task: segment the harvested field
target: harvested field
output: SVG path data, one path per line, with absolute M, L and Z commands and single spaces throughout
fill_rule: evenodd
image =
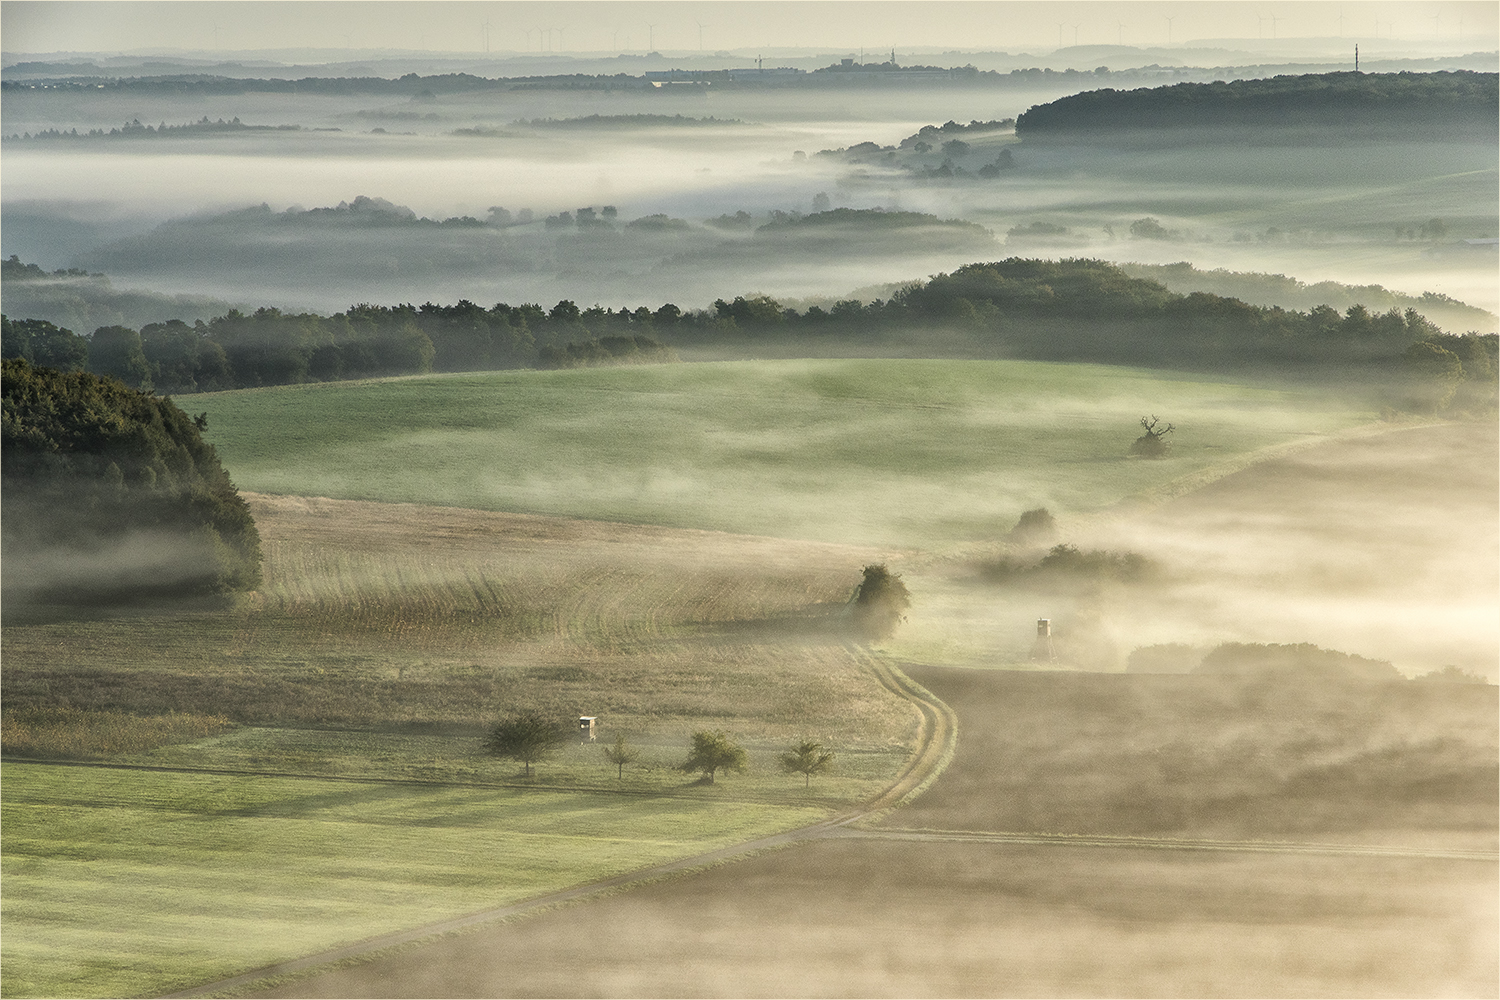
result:
M 607 726 L 645 733 L 671 720 L 673 739 L 691 725 L 729 725 L 749 736 L 780 737 L 811 732 L 827 738 L 887 744 L 905 739 L 911 715 L 863 670 L 845 648 L 840 616 L 864 564 L 888 557 L 881 550 L 706 532 L 431 507 L 254 495 L 249 497 L 264 540 L 267 579 L 260 592 L 230 608 L 8 619 L 4 637 L 6 701 L 13 709 L 62 702 L 81 709 L 220 714 L 244 725 L 427 729 L 472 734 L 503 712 L 532 707 L 555 713 L 600 715 Z M 827 720 L 823 706 L 840 704 L 840 718 Z

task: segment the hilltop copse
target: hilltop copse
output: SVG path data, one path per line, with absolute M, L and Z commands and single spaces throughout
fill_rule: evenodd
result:
M 1500 132 L 1500 74 L 1465 71 L 1385 74 L 1342 72 L 1173 85 L 1124 91 L 1107 88 L 1083 92 L 1033 107 L 1018 117 L 1015 130 L 1024 140 L 1078 138 L 1093 134 L 1118 134 L 1138 130 L 1257 130 L 1313 127 L 1337 132 L 1405 133 L 1410 136 L 1445 136 L 1492 141 Z
M 6 358 L 3 367 L 3 453 L 5 584 L 8 598 L 20 592 L 63 598 L 252 590 L 261 580 L 260 538 L 248 508 L 221 465 L 213 447 L 202 440 L 203 418 L 193 419 L 167 399 L 133 389 L 112 378 L 33 366 L 21 358 Z M 94 560 L 79 579 L 65 572 L 69 562 Z

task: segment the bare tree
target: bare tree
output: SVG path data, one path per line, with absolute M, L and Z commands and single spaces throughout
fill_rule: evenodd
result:
M 1166 455 L 1169 448 L 1164 438 L 1174 430 L 1174 425 L 1169 423 L 1163 428 L 1158 428 L 1159 418 L 1153 414 L 1149 419 L 1142 417 L 1140 423 L 1145 433 L 1133 443 L 1130 450 L 1133 455 L 1149 458 L 1160 458 Z

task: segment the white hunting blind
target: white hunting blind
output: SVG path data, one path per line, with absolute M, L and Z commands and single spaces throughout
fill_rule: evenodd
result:
M 596 728 L 597 717 L 589 716 L 580 716 L 578 721 L 581 738 L 591 741 L 596 740 L 595 726 Z
M 1055 652 L 1052 640 L 1051 619 L 1037 619 L 1036 628 L 1036 639 L 1031 652 L 1031 659 L 1051 662 L 1055 660 Z

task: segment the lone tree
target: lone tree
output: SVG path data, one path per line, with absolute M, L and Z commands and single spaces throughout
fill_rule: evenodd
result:
M 485 751 L 494 756 L 511 759 L 524 763 L 526 776 L 530 776 L 530 764 L 540 761 L 568 741 L 568 736 L 560 725 L 541 713 L 529 711 L 510 716 L 495 725 L 490 731 L 483 744 Z
M 708 783 L 714 783 L 715 772 L 720 769 L 744 772 L 747 756 L 745 750 L 720 730 L 694 732 L 692 739 L 692 750 L 688 758 L 678 768 L 686 772 L 701 772 L 706 778 Z
M 1027 547 L 1044 545 L 1050 543 L 1056 539 L 1058 532 L 1056 518 L 1045 508 L 1037 508 L 1025 511 L 1021 514 L 1017 524 L 1009 531 L 1008 540 L 1017 545 Z
M 617 765 L 617 778 L 623 779 L 623 766 L 636 762 L 640 756 L 640 750 L 627 743 L 623 735 L 617 734 L 614 745 L 602 747 L 604 755 L 608 761 Z
M 875 564 L 864 567 L 864 577 L 857 589 L 854 598 L 856 625 L 866 638 L 883 638 L 892 634 L 897 624 L 904 620 L 903 612 L 910 606 L 910 596 L 899 574 L 892 574 L 884 564 Z
M 1159 418 L 1153 414 L 1149 419 L 1142 417 L 1140 423 L 1145 433 L 1133 443 L 1130 450 L 1131 454 L 1147 458 L 1160 458 L 1165 456 L 1169 447 L 1165 440 L 1166 436 L 1174 430 L 1174 425 L 1169 423 L 1163 428 L 1158 429 Z
M 823 773 L 831 768 L 835 754 L 831 752 L 823 752 L 823 744 L 813 741 L 804 741 L 795 745 L 780 755 L 779 762 L 783 773 L 788 774 L 802 773 L 805 777 L 805 787 L 810 786 L 810 776 Z

